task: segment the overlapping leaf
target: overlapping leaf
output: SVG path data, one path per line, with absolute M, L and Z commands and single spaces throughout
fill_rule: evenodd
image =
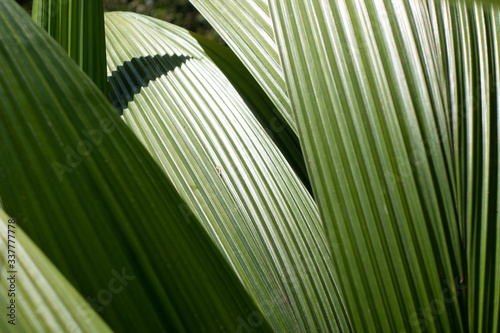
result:
M 193 44 L 202 49 L 202 53 L 205 57 L 209 57 L 217 67 L 224 75 L 245 102 L 256 117 L 292 167 L 307 188 L 310 189 L 310 183 L 297 135 L 292 128 L 275 113 L 275 108 L 272 102 L 241 62 L 231 50 L 194 33 L 190 33 L 189 42 L 185 41 L 183 43 Z M 151 20 L 147 23 L 160 29 L 165 29 L 165 24 L 159 20 Z M 114 93 L 111 92 L 113 104 L 118 102 Z M 132 97 L 128 96 L 122 104 L 128 102 Z M 122 109 L 125 105 L 117 105 L 118 110 Z M 131 40 L 129 44 L 136 44 L 136 40 Z M 181 38 L 177 43 L 182 43 Z M 187 36 L 185 32 L 181 36 Z M 183 31 L 178 28 L 176 31 Z M 174 37 L 170 34 L 170 38 Z M 130 94 L 134 92 L 127 92 Z
M 113 101 L 126 121 L 171 178 L 184 199 L 177 211 L 190 225 L 199 219 L 277 330 L 347 330 L 349 315 L 355 331 L 498 332 L 500 311 L 499 116 L 499 9 L 445 1 L 367 0 L 276 0 L 216 1 L 192 0 L 230 45 L 278 109 L 273 110 L 246 73 L 240 71 L 231 54 L 181 30 L 154 20 L 120 14 L 108 16 L 110 68 Z M 316 197 L 332 250 L 333 262 L 325 246 L 315 205 L 254 116 L 272 125 L 274 113 L 300 135 Z M 0 190 L 8 209 L 15 183 L 22 184 L 17 203 L 36 197 L 26 179 L 37 183 L 43 172 L 17 163 L 8 169 L 0 163 L 0 177 L 12 186 Z M 45 115 L 35 122 L 4 119 L 3 139 L 15 140 L 11 145 L 28 151 L 27 139 L 17 133 L 37 133 L 38 123 L 61 125 L 61 120 Z M 287 159 L 301 172 L 295 138 L 278 125 L 271 131 Z M 39 105 L 49 109 L 48 97 L 39 95 L 29 103 L 8 96 L 13 82 L 0 79 L 0 97 L 5 97 L 3 105 Z M 53 208 L 57 199 L 72 204 L 56 216 L 69 218 L 69 211 L 87 197 L 65 193 L 43 199 Z M 265 329 L 251 312 L 236 318 L 240 330 Z M 68 134 L 56 125 L 55 140 L 49 141 L 47 136 L 33 136 L 30 143 L 40 148 Z M 104 195 L 115 217 L 122 206 L 146 199 L 112 200 Z M 72 180 L 86 191 L 104 186 Z M 12 58 L 12 50 L 0 47 L 0 59 Z M 24 33 L 8 39 L 18 41 L 35 30 L 25 29 Z M 59 173 L 67 177 L 80 169 L 59 169 Z M 103 165 L 95 161 L 88 166 L 102 173 Z M 23 160 L 39 166 L 34 153 Z M 59 111 L 69 104 L 65 98 L 56 103 Z M 20 173 L 22 178 L 6 179 L 15 176 L 18 168 L 32 173 Z M 70 228 L 62 233 L 78 243 Z M 82 99 L 75 98 L 76 108 L 83 111 Z M 2 158 L 15 149 L 3 148 Z M 34 71 L 38 78 L 51 71 Z M 155 198 L 151 211 L 163 201 Z M 34 58 L 24 58 L 32 69 Z M 128 169 L 131 159 L 120 159 Z M 16 82 L 19 91 L 25 88 L 22 81 Z M 139 239 L 126 234 L 133 245 Z M 346 315 L 338 293 L 344 296 Z M 137 27 L 147 35 L 138 37 Z M 34 211 L 43 211 L 35 201 Z M 161 238 L 147 235 L 152 242 Z M 67 130 L 75 137 L 74 126 Z M 14 66 L 14 71 L 30 76 Z
M 6 332 L 112 332 L 87 302 L 77 292 L 22 230 L 18 223 L 6 215 L 4 211 L 0 209 L 0 244 L 2 251 L 0 258 L 0 265 L 2 273 L 1 287 L 3 291 L 0 295 L 1 304 L 13 309 L 2 310 L 13 317 L 5 316 L 0 322 L 0 331 Z
M 106 92 L 107 83 L 106 80 L 106 68 L 104 26 L 104 17 L 103 0 L 33 0 L 33 18 L 37 24 L 45 30 L 67 51 L 70 56 L 89 76 L 103 92 Z
M 470 332 L 497 332 L 500 328 L 500 257 L 499 166 L 499 157 L 500 129 L 499 125 L 500 105 L 499 96 L 500 64 L 499 59 L 500 23 L 500 11 L 496 7 L 477 5 L 467 7 L 462 3 L 450 9 L 451 24 L 448 33 L 453 35 L 447 41 L 447 49 L 454 52 L 447 59 L 451 74 L 450 81 L 457 91 L 456 98 L 451 100 L 452 109 L 455 150 L 457 158 L 457 178 L 460 185 L 460 204 L 461 224 L 464 231 L 463 243 L 466 252 L 468 272 L 466 276 L 468 301 L 468 320 Z
M 248 69 L 271 99 L 276 108 L 276 114 L 281 117 L 296 131 L 296 123 L 293 117 L 289 98 L 287 93 L 277 45 L 274 35 L 268 0 L 229 0 L 225 1 L 219 0 L 189 0 L 217 31 Z
M 35 25 L 26 13 L 11 0 L 0 1 L 0 142 L 0 192 L 6 212 L 17 219 L 25 231 L 78 291 L 97 305 L 99 313 L 112 329 L 118 331 L 237 331 L 250 314 L 263 332 L 270 328 L 258 306 L 252 301 L 235 274 L 195 217 L 186 224 L 184 203 L 166 176 L 136 137 L 123 123 L 107 99 L 51 37 Z M 115 283 L 119 279 L 123 288 L 119 292 Z
M 191 36 L 187 31 L 161 21 L 130 13 L 110 13 L 106 16 L 108 59 L 111 99 L 123 115 L 124 120 L 138 136 L 168 175 L 187 203 L 187 211 L 193 210 L 215 242 L 226 255 L 251 294 L 255 297 L 276 331 L 349 331 L 350 327 L 342 302 L 334 283 L 331 258 L 314 201 L 254 115 L 262 113 L 258 109 L 270 105 L 260 102 L 262 92 L 246 88 L 254 83 L 241 81 L 237 90 L 230 81 L 216 66 L 208 54 L 219 57 L 218 62 L 223 69 L 235 61 L 222 47 Z M 237 63 L 231 75 L 236 79 L 237 74 L 248 75 Z M 281 128 L 272 129 L 279 132 Z
M 344 295 L 356 331 L 461 331 L 465 324 L 461 314 L 465 307 L 457 298 L 464 300 L 465 257 L 462 249 L 459 216 L 460 203 L 457 196 L 456 167 L 452 139 L 449 81 L 441 58 L 446 51 L 443 41 L 453 33 L 439 29 L 451 19 L 445 3 L 422 2 L 357 0 L 349 1 L 307 0 L 303 1 L 271 0 L 271 10 L 287 82 L 306 160 L 311 161 L 309 170 L 314 192 L 332 245 L 334 262 L 339 273 L 339 286 Z

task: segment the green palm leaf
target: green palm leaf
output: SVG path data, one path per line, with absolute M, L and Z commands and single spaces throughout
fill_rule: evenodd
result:
M 489 5 L 459 1 L 353 0 L 295 0 L 191 1 L 224 37 L 234 53 L 203 38 L 157 20 L 124 13 L 106 15 L 106 29 L 110 98 L 121 120 L 94 85 L 45 34 L 34 28 L 10 0 L 0 3 L 0 206 L 10 213 L 64 275 L 56 275 L 48 295 L 64 310 L 59 315 L 45 302 L 48 323 L 38 321 L 34 308 L 43 293 L 34 275 L 46 276 L 55 270 L 31 245 L 23 273 L 30 277 L 20 288 L 37 288 L 19 311 L 28 317 L 22 329 L 63 330 L 65 319 L 84 330 L 108 329 L 102 322 L 88 323 L 74 305 L 79 298 L 69 283 L 84 296 L 102 294 L 94 308 L 114 330 L 222 331 L 493 332 L 500 330 L 500 187 L 499 162 L 500 10 Z M 35 0 L 35 17 L 105 92 L 104 25 L 101 1 Z M 115 301 L 103 305 L 102 293 L 118 264 L 133 273 L 139 284 L 113 296 Z M 72 295 L 67 301 L 58 297 L 65 289 Z M 134 321 L 140 313 L 148 323 Z M 3 224 L 8 217 L 0 211 Z
M 233 0 L 224 1 L 220 0 L 189 0 L 217 31 L 255 78 L 274 104 L 276 108 L 275 113 L 284 119 L 295 132 L 297 129 L 287 92 L 277 44 L 275 40 L 269 8 L 268 0 L 245 0 L 241 1 Z
M 499 100 L 500 60 L 499 62 L 500 13 L 497 7 L 477 5 L 469 7 L 460 4 L 451 8 L 451 17 L 455 17 L 450 28 L 455 34 L 448 45 L 455 50 L 454 57 L 448 57 L 449 68 L 459 68 L 451 71 L 453 75 L 450 81 L 455 84 L 461 98 L 453 100 L 451 111 L 454 121 L 454 135 L 457 160 L 457 169 L 456 176 L 460 185 L 460 203 L 461 223 L 465 231 L 464 242 L 466 250 L 468 273 L 466 279 L 468 287 L 468 315 L 470 332 L 498 332 L 500 315 L 500 249 L 499 178 L 499 114 L 500 107 Z
M 322 0 L 288 1 L 272 0 L 271 6 L 288 86 L 306 159 L 311 161 L 309 172 L 322 217 L 331 242 L 341 291 L 348 300 L 347 306 L 356 331 L 461 331 L 465 325 L 461 315 L 465 308 L 463 300 L 465 296 L 461 283 L 466 275 L 462 250 L 454 155 L 451 132 L 450 92 L 441 56 L 447 51 L 438 31 L 448 15 L 446 3 L 430 4 L 396 1 L 343 1 L 337 2 Z
M 76 289 L 86 297 L 97 298 L 97 309 L 112 329 L 118 331 L 176 331 L 235 331 L 250 314 L 259 321 L 259 330 L 268 331 L 269 327 L 259 308 L 250 298 L 237 277 L 196 218 L 191 218 L 189 225 L 183 215 L 185 204 L 163 172 L 131 131 L 123 123 L 105 97 L 93 83 L 49 36 L 34 24 L 26 13 L 12 1 L 0 1 L 0 97 L 0 138 L 0 178 L 2 182 L 0 192 L 6 212 L 17 219 L 26 232 Z M 113 277 L 121 280 L 126 288 L 114 296 L 108 284 Z
M 4 269 L 12 264 L 11 273 L 2 274 L 2 292 L 0 296 L 3 305 L 9 306 L 14 305 L 15 317 L 8 316 L 0 321 L 0 329 L 4 332 L 10 332 L 14 330 L 18 332 L 112 332 L 109 328 L 85 300 L 78 293 L 23 231 L 15 220 L 11 219 L 0 208 L 0 245 L 3 250 L 0 259 L 1 268 Z M 11 288 L 11 281 L 15 286 Z M 11 313 L 8 308 L 7 313 Z
M 103 0 L 33 0 L 33 18 L 35 22 L 45 30 L 67 51 L 69 55 L 84 71 L 105 94 L 107 85 L 106 78 L 105 38 L 104 33 L 104 17 Z
M 253 94 L 243 81 L 237 91 L 204 50 L 218 56 L 221 67 L 226 68 L 235 62 L 232 56 L 223 53 L 224 48 L 193 37 L 185 30 L 161 21 L 130 13 L 110 13 L 106 15 L 108 58 L 111 97 L 126 122 L 137 135 L 169 176 L 187 204 L 187 212 L 193 211 L 230 262 L 249 291 L 255 298 L 276 331 L 290 332 L 301 331 L 350 331 L 342 301 L 335 286 L 330 255 L 315 203 L 264 129 L 253 114 L 263 113 L 258 109 L 270 106 L 259 102 L 265 95 L 257 89 Z M 232 72 L 233 76 L 245 70 L 239 66 Z

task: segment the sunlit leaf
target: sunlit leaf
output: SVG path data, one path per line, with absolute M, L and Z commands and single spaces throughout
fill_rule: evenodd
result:
M 307 331 L 350 331 L 342 302 L 335 285 L 330 254 L 314 201 L 255 116 L 268 105 L 261 102 L 262 93 L 240 79 L 238 90 L 232 84 L 240 71 L 245 76 L 246 71 L 235 62 L 230 81 L 208 56 L 219 56 L 218 63 L 225 70 L 234 61 L 234 57 L 224 52 L 224 48 L 194 37 L 185 30 L 161 21 L 130 13 L 108 13 L 106 17 L 108 57 L 111 99 L 123 115 L 124 120 L 143 142 L 171 179 L 188 206 L 202 222 L 214 241 L 226 255 L 248 290 L 258 302 L 275 330 L 284 332 Z M 269 133 L 277 135 L 284 129 L 276 126 Z
M 287 92 L 277 44 L 274 37 L 272 21 L 270 16 L 268 0 L 189 0 L 217 31 L 224 40 L 231 48 L 265 91 L 276 107 L 276 114 L 281 117 L 296 131 L 297 127 L 292 112 Z
M 449 99 L 452 94 L 442 59 L 447 53 L 445 36 L 453 38 L 452 31 L 445 24 L 451 20 L 448 3 L 362 0 L 345 1 L 311 0 L 291 1 L 271 0 L 271 10 L 288 88 L 304 151 L 314 192 L 330 241 L 340 289 L 346 300 L 346 305 L 356 331 L 416 331 L 459 332 L 467 321 L 462 315 L 465 309 L 464 279 L 466 272 L 459 217 L 460 202 L 458 197 Z

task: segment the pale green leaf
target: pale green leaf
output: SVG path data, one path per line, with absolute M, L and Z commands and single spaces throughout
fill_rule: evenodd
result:
M 460 204 L 458 196 L 449 100 L 452 93 L 442 58 L 446 56 L 447 38 L 454 38 L 453 33 L 445 24 L 451 20 L 448 3 L 364 0 L 341 1 L 317 0 L 271 0 L 271 10 L 287 83 L 305 155 L 314 192 L 331 245 L 339 286 L 355 330 L 361 332 L 417 331 L 438 332 L 460 332 L 466 326 L 464 280 L 466 268 L 459 217 Z
M 251 88 L 253 83 L 239 80 L 239 90 L 233 86 L 238 74 L 247 75 L 234 60 L 234 56 L 223 53 L 223 47 L 211 44 L 176 26 L 140 15 L 128 13 L 107 13 L 106 18 L 108 59 L 111 99 L 123 115 L 123 119 L 138 136 L 165 171 L 187 203 L 186 211 L 199 218 L 214 241 L 226 255 L 250 293 L 261 307 L 275 330 L 281 332 L 349 331 L 350 327 L 341 299 L 334 282 L 335 274 L 315 203 L 286 160 L 254 115 L 266 111 L 258 109 L 269 105 L 259 102 L 263 93 Z M 223 68 L 233 65 L 231 82 L 207 54 L 218 57 L 218 64 Z
M 234 53 L 230 49 L 194 33 L 190 33 L 191 37 L 187 37 L 191 44 L 197 45 L 197 50 L 201 48 L 200 52 L 206 57 L 209 57 L 230 82 L 249 107 L 252 112 L 281 151 L 289 163 L 301 179 L 305 186 L 310 190 L 310 185 L 298 138 L 293 129 L 276 114 L 272 102 L 258 84 Z M 126 102 L 132 98 L 133 91 L 125 92 L 129 96 L 122 96 L 122 100 L 116 98 L 117 92 L 110 91 L 112 102 L 122 114 L 122 109 L 126 107 Z M 165 29 L 165 25 L 163 21 L 157 20 L 149 20 L 147 23 L 160 29 Z M 138 40 L 130 40 L 127 45 L 136 45 Z M 182 29 L 177 29 L 167 26 L 176 31 L 184 31 Z M 183 39 L 186 44 L 186 38 L 178 40 L 179 44 Z M 185 32 L 181 36 L 187 36 Z M 123 95 L 123 92 L 118 95 Z
M 189 0 L 217 31 L 255 78 L 272 101 L 276 108 L 275 112 L 281 117 L 296 131 L 296 123 L 293 117 L 289 98 L 287 93 L 277 45 L 274 37 L 272 21 L 270 16 L 268 0 Z

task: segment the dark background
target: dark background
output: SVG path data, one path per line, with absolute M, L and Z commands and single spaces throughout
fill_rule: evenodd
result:
M 103 0 L 105 11 L 131 11 L 152 16 L 175 24 L 205 36 L 220 43 L 223 43 L 218 35 L 196 9 L 190 4 L 188 0 Z M 28 11 L 31 11 L 32 0 L 15 0 L 20 4 Z

